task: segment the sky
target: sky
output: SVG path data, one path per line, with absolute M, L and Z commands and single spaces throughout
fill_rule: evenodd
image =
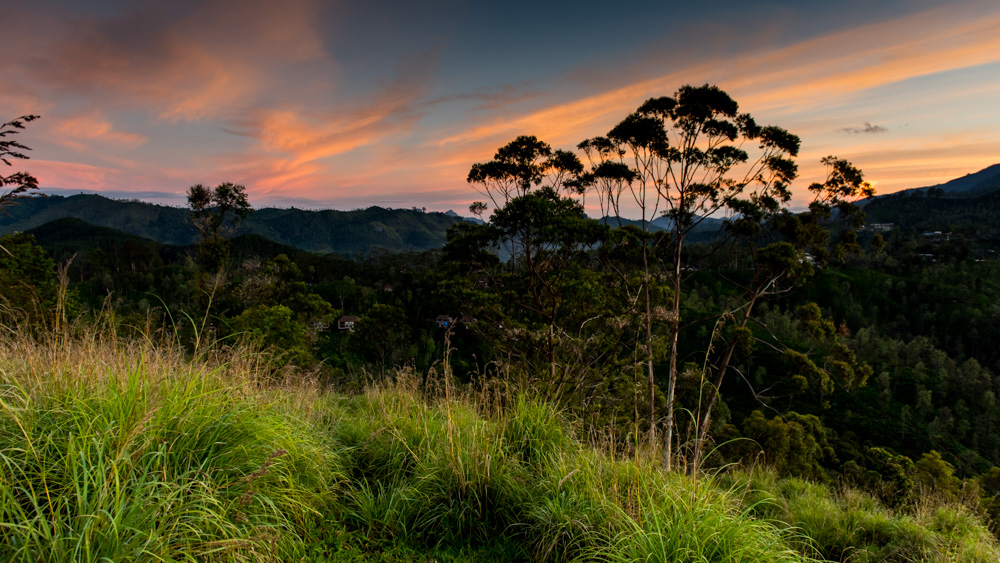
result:
M 936 184 L 1000 163 L 1000 3 L 995 0 L 772 1 L 650 2 L 558 2 L 513 0 L 502 2 L 358 2 L 313 0 L 31 1 L 0 0 L 4 22 L 4 56 L 0 57 L 0 122 L 28 113 L 42 116 L 17 138 L 32 148 L 30 160 L 17 166 L 34 174 L 49 193 L 93 192 L 183 206 L 188 186 L 229 181 L 245 185 L 254 206 L 354 209 L 374 206 L 466 211 L 470 202 L 483 198 L 465 181 L 471 164 L 490 160 L 498 147 L 523 134 L 535 135 L 557 148 L 572 149 L 583 139 L 602 135 L 649 97 L 671 95 L 682 85 L 718 84 L 760 123 L 782 126 L 803 139 L 792 207 L 806 203 L 806 185 L 823 177 L 822 156 L 835 155 L 857 164 L 880 193 Z

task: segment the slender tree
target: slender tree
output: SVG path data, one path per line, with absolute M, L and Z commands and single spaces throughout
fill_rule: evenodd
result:
M 651 441 L 656 436 L 656 416 L 653 332 L 652 321 L 653 311 L 649 254 L 653 228 L 652 221 L 655 217 L 660 203 L 659 191 L 648 189 L 651 176 L 643 173 L 643 168 L 650 163 L 648 149 L 632 146 L 633 162 L 626 163 L 625 158 L 629 153 L 621 136 L 626 125 L 618 125 L 608 137 L 597 137 L 583 141 L 578 146 L 586 155 L 592 168 L 583 179 L 583 186 L 596 190 L 603 218 L 614 218 L 619 228 L 623 227 L 621 201 L 623 194 L 628 192 L 640 213 L 640 245 L 641 277 L 635 301 L 641 301 L 644 336 L 644 365 L 647 383 L 648 417 L 648 430 Z M 630 277 L 626 271 L 617 271 L 623 285 L 628 289 Z
M 738 113 L 738 103 L 718 87 L 705 85 L 700 87 L 683 86 L 673 96 L 649 99 L 610 131 L 607 137 L 613 145 L 610 154 L 620 154 L 619 162 L 628 165 L 634 174 L 634 180 L 628 186 L 645 219 L 647 208 L 669 219 L 669 227 L 659 242 L 668 258 L 668 274 L 672 282 L 673 296 L 668 308 L 669 340 L 668 363 L 669 368 L 663 441 L 666 467 L 671 468 L 673 453 L 674 401 L 677 377 L 678 338 L 681 326 L 680 303 L 684 271 L 684 246 L 688 235 L 710 216 L 721 214 L 737 215 L 743 220 L 762 221 L 766 214 L 775 214 L 790 197 L 788 185 L 796 175 L 796 167 L 791 158 L 798 153 L 799 138 L 779 127 L 759 127 L 750 115 Z M 649 277 L 649 253 L 644 251 L 643 276 Z M 647 354 L 652 354 L 652 332 L 647 329 Z M 645 297 L 647 326 L 652 312 L 649 297 Z M 652 389 L 651 358 L 647 358 L 650 383 Z M 655 417 L 651 415 L 650 429 L 655 431 Z

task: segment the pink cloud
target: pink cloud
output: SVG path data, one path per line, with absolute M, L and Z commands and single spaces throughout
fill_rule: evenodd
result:
M 313 0 L 276 3 L 257 0 L 237 2 L 215 1 L 200 3 L 179 2 L 168 9 L 134 8 L 122 15 L 110 18 L 60 18 L 24 11 L 16 15 L 23 24 L 9 34 L 11 42 L 23 45 L 29 54 L 0 64 L 21 79 L 13 82 L 47 92 L 48 97 L 86 99 L 106 105 L 113 99 L 118 110 L 123 107 L 154 108 L 158 117 L 169 120 L 195 120 L 231 114 L 235 105 L 252 103 L 257 95 L 268 88 L 271 73 L 307 60 L 330 70 L 331 64 L 323 50 L 323 39 L 315 29 L 316 17 L 325 6 Z
M 141 175 L 134 171 L 80 163 L 42 160 L 32 159 L 25 167 L 37 178 L 43 187 L 50 187 L 91 191 L 104 191 L 108 190 L 123 191 L 145 190 L 182 191 L 188 186 L 179 187 L 175 180 L 156 174 Z
M 93 111 L 61 120 L 54 128 L 54 132 L 59 137 L 55 141 L 71 145 L 76 148 L 83 148 L 82 142 L 97 142 L 113 144 L 123 148 L 133 148 L 146 142 L 148 138 L 144 135 L 116 130 L 111 122 L 98 112 Z

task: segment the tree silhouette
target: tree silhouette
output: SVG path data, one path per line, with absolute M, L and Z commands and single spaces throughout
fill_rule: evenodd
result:
M 522 135 L 499 149 L 491 162 L 473 164 L 466 180 L 471 184 L 476 185 L 481 194 L 489 198 L 495 208 L 502 208 L 512 199 L 526 194 L 544 182 L 556 192 L 562 190 L 579 194 L 583 192 L 579 177 L 583 172 L 583 165 L 574 153 L 562 150 L 552 150 L 551 146 L 534 136 Z M 486 209 L 478 201 L 470 210 L 479 217 Z
M 219 238 L 227 218 L 232 216 L 234 223 L 244 219 L 251 214 L 253 210 L 248 200 L 244 186 L 227 182 L 213 188 L 200 184 L 190 187 L 187 199 L 192 212 L 192 222 L 201 235 L 203 240 Z
M 188 192 L 188 203 L 192 212 L 190 220 L 202 236 L 199 249 L 203 265 L 207 271 L 217 271 L 226 262 L 229 248 L 223 234 L 227 219 L 231 217 L 234 224 L 250 215 L 253 211 L 248 199 L 245 186 L 227 182 L 213 188 L 199 184 L 191 187 Z
M 37 115 L 25 115 L 0 125 L 0 159 L 6 166 L 12 166 L 10 159 L 26 159 L 30 158 L 23 152 L 32 149 L 15 140 L 8 139 L 24 129 L 24 124 L 39 118 Z M 31 191 L 38 189 L 38 180 L 30 174 L 25 172 L 16 172 L 6 176 L 0 174 L 0 211 L 13 204 L 15 199 L 23 197 Z

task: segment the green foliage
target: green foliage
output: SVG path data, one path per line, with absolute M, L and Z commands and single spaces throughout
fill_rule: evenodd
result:
M 45 318 L 54 313 L 57 297 L 56 267 L 54 263 L 45 250 L 36 244 L 33 236 L 26 234 L 15 234 L 0 237 L 0 287 L 4 288 L 0 295 L 0 306 L 16 318 L 27 320 L 29 325 Z
M 663 472 L 653 464 L 617 461 L 579 446 L 548 408 L 520 396 L 512 410 L 495 420 L 481 418 L 460 402 L 428 407 L 406 392 L 381 390 L 339 403 L 338 424 L 331 427 L 337 443 L 348 448 L 345 517 L 350 526 L 373 538 L 391 538 L 416 546 L 486 546 L 500 538 L 513 538 L 522 549 L 507 560 L 565 561 L 576 560 L 623 560 L 682 561 L 702 557 L 718 561 L 799 561 L 803 559 L 787 547 L 785 536 L 775 535 L 769 523 L 748 519 L 723 491 Z
M 399 308 L 394 306 L 382 304 L 375 304 L 355 325 L 352 340 L 354 346 L 367 360 L 380 366 L 383 370 L 389 365 L 400 359 L 399 355 L 404 347 L 410 340 L 410 329 L 406 324 L 405 313 Z
M 786 349 L 783 354 L 783 358 L 791 373 L 800 377 L 803 384 L 803 390 L 807 385 L 817 391 L 820 396 L 831 394 L 834 390 L 834 383 L 828 372 L 822 369 L 813 362 L 806 354 L 790 349 Z
M 335 483 L 336 460 L 299 413 L 274 404 L 247 382 L 251 374 L 232 374 L 243 380 L 224 380 L 201 366 L 177 362 L 173 352 L 125 342 L 59 340 L 59 345 L 39 345 L 20 338 L 17 343 L 0 343 L 0 384 L 5 390 L 0 418 L 0 557 L 7 561 L 97 561 L 200 560 L 244 561 L 261 555 L 287 561 L 302 545 L 301 533 L 325 503 L 321 495 Z
M 945 197 L 930 198 L 921 193 L 908 193 L 892 194 L 875 199 L 864 209 L 869 222 L 892 223 L 915 233 L 930 231 L 951 232 L 955 235 L 963 235 L 974 240 L 995 241 L 1000 234 L 1000 190 L 993 189 L 981 192 L 973 192 Z
M 812 339 L 819 341 L 825 341 L 830 339 L 834 336 L 836 329 L 833 322 L 829 319 L 823 317 L 820 307 L 815 303 L 808 303 L 797 308 L 796 312 L 797 314 L 800 326 Z
M 483 225 L 457 227 L 449 232 L 450 240 L 444 252 L 456 274 L 447 285 L 450 294 L 457 296 L 460 308 L 477 320 L 474 330 L 483 334 L 501 355 L 513 359 L 515 367 L 530 379 L 539 378 L 539 390 L 548 400 L 579 406 L 587 397 L 603 393 L 614 383 L 601 374 L 601 368 L 613 374 L 619 364 L 608 353 L 620 354 L 621 333 L 602 333 L 602 329 L 621 320 L 609 318 L 614 315 L 615 289 L 595 266 L 592 256 L 594 250 L 608 235 L 608 227 L 585 217 L 582 204 L 572 198 L 560 196 L 552 186 L 545 186 L 512 198 L 494 212 L 490 222 Z M 500 257 L 510 257 L 505 264 Z
M 696 480 L 663 470 L 653 456 L 640 451 L 626 461 L 584 446 L 555 410 L 523 395 L 507 398 L 509 407 L 495 410 L 462 398 L 427 402 L 412 390 L 412 382 L 401 373 L 396 387 L 371 388 L 353 396 L 319 392 L 313 386 L 262 386 L 252 350 L 236 349 L 210 367 L 184 360 L 176 349 L 91 335 L 44 345 L 22 338 L 15 344 L 0 340 L 0 370 L 5 388 L 0 415 L 0 556 L 13 561 L 158 560 L 480 561 L 810 561 L 812 557 L 874 561 L 992 561 L 999 556 L 996 543 L 968 511 L 953 505 L 930 506 L 912 515 L 891 512 L 856 491 L 837 492 L 796 479 L 777 480 L 774 473 L 728 474 Z M 791 417 L 789 425 L 816 426 L 808 417 Z
M 841 386 L 849 392 L 866 385 L 873 372 L 873 368 L 867 364 L 858 362 L 857 355 L 843 343 L 837 342 L 832 346 L 827 368 Z
M 247 309 L 232 320 L 231 327 L 236 334 L 248 338 L 262 347 L 267 349 L 280 365 L 291 363 L 298 365 L 307 365 L 311 356 L 309 350 L 311 338 L 308 328 L 296 319 L 293 311 L 285 305 L 275 305 L 271 306 L 259 306 Z
M 811 415 L 803 415 L 793 412 L 767 420 L 760 411 L 754 411 L 743 423 L 743 435 L 754 442 L 756 448 L 745 442 L 739 442 L 738 447 L 744 451 L 751 450 L 748 454 L 750 460 L 762 455 L 766 463 L 782 474 L 821 480 L 825 479 L 824 463 L 835 461 L 834 453 L 829 443 L 826 430 L 818 417 Z
M 915 482 L 926 493 L 934 493 L 951 496 L 957 493 L 960 483 L 954 475 L 954 467 L 942 458 L 937 451 L 933 450 L 924 454 L 915 464 Z
M 863 460 L 863 467 L 853 460 L 846 463 L 844 467 L 844 474 L 848 482 L 872 492 L 881 502 L 891 507 L 898 507 L 911 500 L 911 496 L 914 492 L 916 467 L 910 458 L 902 455 L 896 454 L 882 448 L 874 447 L 868 449 Z

